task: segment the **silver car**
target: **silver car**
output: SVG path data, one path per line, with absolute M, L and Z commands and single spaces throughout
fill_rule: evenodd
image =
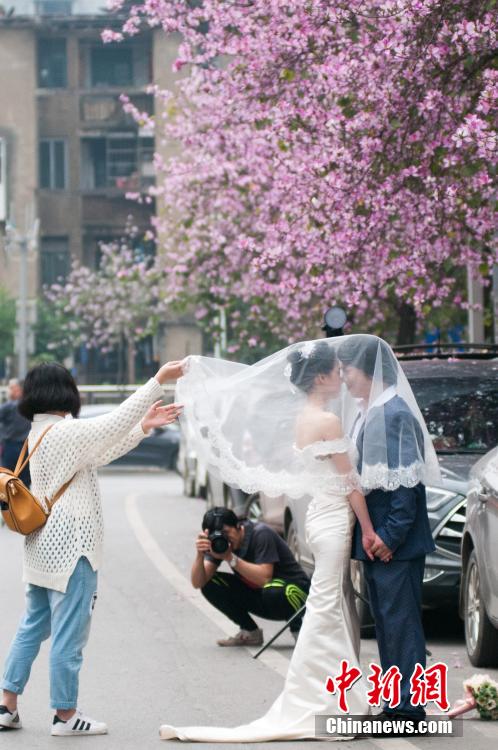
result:
M 469 489 L 467 495 L 467 511 L 462 543 L 462 573 L 460 593 L 460 614 L 464 620 L 466 645 L 469 658 L 473 665 L 479 667 L 491 667 L 498 666 L 498 447 L 489 452 L 475 464 L 471 472 Z

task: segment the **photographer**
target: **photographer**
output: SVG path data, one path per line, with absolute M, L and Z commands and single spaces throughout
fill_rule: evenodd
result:
M 254 614 L 269 620 L 287 620 L 305 604 L 311 581 L 297 562 L 285 541 L 268 525 L 247 520 L 239 520 L 233 511 L 222 507 L 216 507 L 206 512 L 202 522 L 202 531 L 198 536 L 196 542 L 197 555 L 192 567 L 191 581 L 194 588 L 200 589 L 207 600 L 239 626 L 240 630 L 235 636 L 217 641 L 219 646 L 257 646 L 263 644 L 263 633 L 250 615 Z M 302 616 L 291 622 L 290 629 L 296 641 L 301 626 Z M 227 561 L 234 574 L 217 572 L 221 561 Z

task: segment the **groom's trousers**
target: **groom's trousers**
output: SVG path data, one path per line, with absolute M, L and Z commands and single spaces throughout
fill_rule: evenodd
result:
M 367 561 L 363 563 L 372 612 L 375 620 L 376 633 L 382 669 L 384 673 L 393 665 L 398 667 L 402 675 L 401 686 L 401 701 L 399 706 L 393 709 L 385 704 L 382 709 L 387 712 L 399 712 L 414 715 L 415 718 L 425 718 L 425 709 L 421 706 L 412 706 L 410 699 L 410 678 L 417 662 L 425 669 L 426 664 L 425 641 L 421 609 L 423 576 L 425 563 L 425 555 L 411 560 L 393 560 L 386 564 L 378 560 L 373 562 Z

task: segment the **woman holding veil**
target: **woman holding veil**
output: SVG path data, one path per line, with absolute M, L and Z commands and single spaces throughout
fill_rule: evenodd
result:
M 375 535 L 362 490 L 362 477 L 357 470 L 358 452 L 350 437 L 358 418 L 359 402 L 342 381 L 338 350 L 341 342 L 361 337 L 354 336 L 295 344 L 251 366 L 201 357 L 189 357 L 184 377 L 178 382 L 176 398 L 184 404 L 184 420 L 197 448 L 209 467 L 229 484 L 250 493 L 260 491 L 273 498 L 283 494 L 309 502 L 306 518 L 306 536 L 316 562 L 301 629 L 282 691 L 265 715 L 246 725 L 230 728 L 161 726 L 160 738 L 210 742 L 254 742 L 315 738 L 315 715 L 339 714 L 338 694 L 327 691 L 327 677 L 340 674 L 342 660 L 348 661 L 348 668 L 359 668 L 360 631 L 350 576 L 351 543 L 356 518 L 366 556 L 373 561 L 370 549 L 375 543 Z M 433 448 L 409 385 L 390 349 L 377 338 L 380 349 L 372 376 L 371 392 L 376 396 L 395 381 L 397 393 L 413 416 L 420 447 L 412 463 L 410 476 L 420 482 Z M 375 473 L 364 459 L 361 469 L 382 485 L 393 465 L 392 450 L 388 458 L 386 438 L 376 423 Z M 353 715 L 369 714 L 366 680 L 361 676 L 347 692 L 348 710 Z M 378 565 L 389 564 L 391 552 L 382 552 Z M 366 440 L 370 440 L 368 429 L 362 430 Z M 386 361 L 385 346 L 391 354 Z

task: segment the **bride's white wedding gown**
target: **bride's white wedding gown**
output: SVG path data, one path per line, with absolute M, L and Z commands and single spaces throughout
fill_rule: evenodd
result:
M 339 675 L 341 660 L 347 659 L 350 667 L 359 667 L 360 630 L 350 575 L 350 557 L 352 533 L 356 519 L 346 496 L 320 490 L 313 495 L 306 514 L 306 536 L 315 560 L 315 566 L 301 631 L 291 659 L 283 690 L 265 715 L 251 723 L 231 728 L 202 726 L 182 727 L 163 725 L 160 730 L 161 739 L 208 742 L 257 742 L 277 740 L 315 739 L 315 714 L 342 715 L 338 705 L 338 695 L 326 692 L 327 677 Z M 332 461 L 326 457 L 336 453 L 349 451 L 354 466 L 354 449 L 348 438 L 339 440 L 314 442 L 302 450 L 306 463 L 312 462 L 317 475 L 332 471 Z M 369 713 L 366 681 L 363 676 L 346 692 L 350 715 L 365 715 Z

